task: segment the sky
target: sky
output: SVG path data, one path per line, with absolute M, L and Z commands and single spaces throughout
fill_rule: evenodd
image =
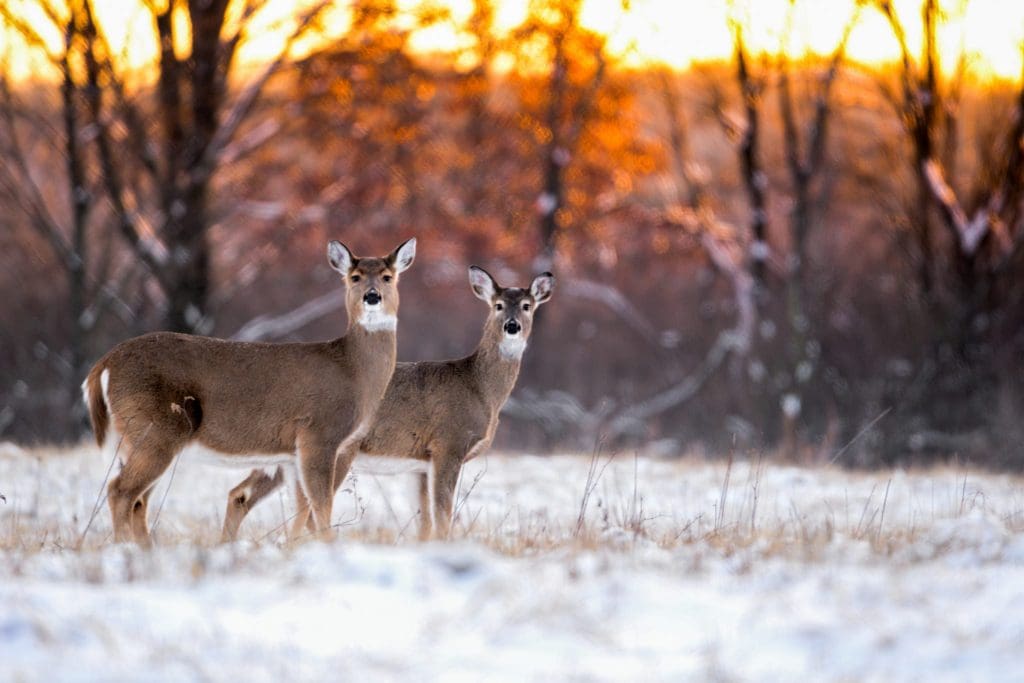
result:
M 628 10 L 623 10 L 623 0 L 584 0 L 582 24 L 609 36 L 610 49 L 632 65 L 661 63 L 684 69 L 696 61 L 727 58 L 732 50 L 728 24 L 730 12 L 746 26 L 749 45 L 756 51 L 777 52 L 783 45 L 790 3 L 786 0 L 634 0 L 628 0 Z M 1022 72 L 1021 44 L 1024 40 L 1024 3 L 1017 0 L 954 0 L 945 2 L 946 20 L 940 30 L 940 48 L 948 68 L 952 68 L 962 45 L 966 49 L 974 75 L 984 80 L 996 77 L 1017 80 Z M 786 49 L 791 56 L 831 53 L 853 12 L 854 0 L 803 0 L 797 3 Z M 127 63 L 143 73 L 156 54 L 152 28 L 141 0 L 96 0 L 99 19 L 115 49 Z M 256 66 L 278 55 L 298 13 L 313 0 L 270 0 L 250 32 L 253 37 L 240 48 L 239 61 L 243 68 Z M 875 9 L 865 9 L 851 36 L 848 51 L 853 59 L 873 65 L 898 58 L 898 47 L 884 18 Z M 453 21 L 419 32 L 412 43 L 422 51 L 447 50 L 466 43 L 457 26 L 471 13 L 472 0 L 437 0 L 452 9 Z M 0 33 L 0 51 L 10 62 L 16 78 L 21 79 L 39 73 L 40 67 L 8 32 Z M 528 0 L 498 0 L 497 29 L 502 32 L 521 22 L 527 12 Z M 912 49 L 920 44 L 919 0 L 896 0 L 896 7 L 905 24 Z M 348 24 L 345 0 L 338 0 L 338 8 L 329 12 L 326 22 L 328 37 L 343 34 Z M 46 23 L 31 9 L 39 0 L 8 0 L 8 7 L 38 26 Z M 323 37 L 308 39 L 294 48 L 300 53 L 314 49 Z M 52 44 L 60 43 L 57 31 L 48 31 L 45 37 Z M 404 0 L 401 4 L 412 8 L 417 0 Z

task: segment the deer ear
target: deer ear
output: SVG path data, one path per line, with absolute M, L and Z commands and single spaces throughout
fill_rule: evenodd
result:
M 483 269 L 474 265 L 469 268 L 469 278 L 472 290 L 476 296 L 489 304 L 491 303 L 498 289 L 497 285 L 493 278 Z
M 330 265 L 335 270 L 346 276 L 354 265 L 355 260 L 348 248 L 339 241 L 333 240 L 327 244 L 327 254 Z
M 555 285 L 555 278 L 553 274 L 549 272 L 545 272 L 534 279 L 530 289 L 530 293 L 533 298 L 536 305 L 544 303 L 550 299 Z
M 416 251 L 416 238 L 414 237 L 403 243 L 390 254 L 388 259 L 397 274 L 403 272 L 411 266 L 415 257 Z

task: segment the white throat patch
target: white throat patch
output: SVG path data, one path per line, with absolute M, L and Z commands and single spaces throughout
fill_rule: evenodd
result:
M 500 354 L 508 359 L 517 360 L 521 359 L 526 347 L 526 339 L 522 334 L 512 335 L 504 334 L 499 346 Z
M 379 305 L 373 306 L 364 306 L 358 322 L 367 332 L 392 332 L 396 330 L 397 326 L 397 318 L 394 314 L 387 313 Z

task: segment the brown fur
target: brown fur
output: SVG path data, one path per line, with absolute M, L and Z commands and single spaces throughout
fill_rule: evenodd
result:
M 396 339 L 394 331 L 368 331 L 358 324 L 365 294 L 373 287 L 382 294 L 381 308 L 394 315 L 398 306 L 396 252 L 385 258 L 352 259 L 345 262 L 346 302 L 350 322 L 348 334 L 330 342 L 273 344 L 229 341 L 160 331 L 132 339 L 116 346 L 93 367 L 88 382 L 90 407 L 103 402 L 99 378 L 104 369 L 109 371 L 108 406 L 92 410 L 94 429 L 101 444 L 109 437 L 106 422 L 107 412 L 121 439 L 122 472 L 109 484 L 108 493 L 116 540 L 127 540 L 129 529 L 139 544 L 150 544 L 145 510 L 152 487 L 186 445 L 195 442 L 229 457 L 296 454 L 298 475 L 312 504 L 315 527 L 322 532 L 329 528 L 336 451 L 360 424 L 368 424 L 384 393 L 395 365 Z
M 369 432 L 363 440 L 340 451 L 335 472 L 334 489 L 340 487 L 355 456 L 360 452 L 373 456 L 413 458 L 430 462 L 434 483 L 434 524 L 432 528 L 429 506 L 429 487 L 426 475 L 421 475 L 419 485 L 421 508 L 420 538 L 427 539 L 434 533 L 444 538 L 449 533 L 456 486 L 462 465 L 489 447 L 498 425 L 500 411 L 514 386 L 519 373 L 521 357 L 509 358 L 500 353 L 504 324 L 514 316 L 521 325 L 524 342 L 530 334 L 534 307 L 551 295 L 549 288 L 539 300 L 528 290 L 514 288 L 500 289 L 495 285 L 493 293 L 483 292 L 492 307 L 480 343 L 472 355 L 457 360 L 398 363 Z M 233 539 L 245 514 L 257 501 L 250 499 L 245 507 L 229 505 L 223 535 L 224 540 Z M 294 522 L 293 533 L 297 533 L 307 521 L 309 511 L 302 493 L 298 490 L 299 511 Z M 260 482 L 267 495 L 277 487 L 267 488 L 268 475 L 256 470 L 249 476 Z M 529 305 L 530 311 L 522 311 L 523 304 Z M 500 301 L 503 311 L 494 310 Z

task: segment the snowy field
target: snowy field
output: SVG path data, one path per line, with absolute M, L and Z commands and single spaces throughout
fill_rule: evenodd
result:
M 337 541 L 285 541 L 281 530 L 293 506 L 286 495 L 271 497 L 246 520 L 238 544 L 216 545 L 227 492 L 246 473 L 183 463 L 164 478 L 151 501 L 157 547 L 152 553 L 110 542 L 109 514 L 104 503 L 92 518 L 109 464 L 91 447 L 58 452 L 0 446 L 0 573 L 0 681 L 276 680 L 429 681 L 979 681 L 1020 680 L 1024 660 L 1024 479 L 953 469 L 869 474 L 743 462 L 664 461 L 644 458 L 489 456 L 469 465 L 463 475 L 453 542 L 417 543 L 414 483 L 409 476 L 350 478 L 336 500 Z

